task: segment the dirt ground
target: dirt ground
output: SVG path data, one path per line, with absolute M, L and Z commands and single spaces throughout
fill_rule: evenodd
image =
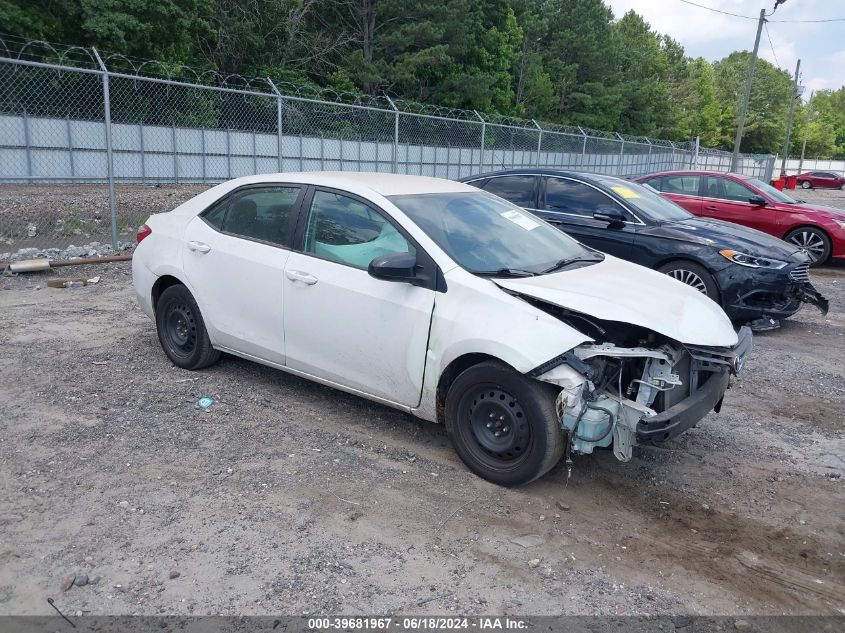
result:
M 561 466 L 528 487 L 509 490 L 492 485 L 468 473 L 451 448 L 442 427 L 232 356 L 197 374 L 174 368 L 160 349 L 153 324 L 137 309 L 127 263 L 73 271 L 102 277 L 100 284 L 74 289 L 46 288 L 47 274 L 0 278 L 0 558 L 0 614 L 51 614 L 48 596 L 65 612 L 91 614 L 655 614 L 845 614 L 845 381 L 842 364 L 845 341 L 845 265 L 814 270 L 813 281 L 832 303 L 827 317 L 805 308 L 778 330 L 758 335 L 745 372 L 729 392 L 722 410 L 663 448 L 638 448 L 631 463 L 618 463 L 608 451 L 577 457 L 570 482 Z M 86 574 L 90 584 L 61 591 L 64 578 Z M 205 394 L 217 400 L 206 413 L 194 405 Z M 526 548 L 512 540 L 534 534 L 537 544 Z

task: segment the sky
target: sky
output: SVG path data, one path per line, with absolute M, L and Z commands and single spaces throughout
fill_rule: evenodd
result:
M 806 101 L 812 90 L 841 88 L 845 83 L 845 22 L 815 23 L 779 23 L 774 20 L 803 20 L 833 18 L 845 18 L 845 0 L 786 0 L 770 18 L 761 35 L 759 56 L 794 75 L 797 60 L 801 58 L 801 83 L 806 87 L 803 97 Z M 684 3 L 679 0 L 605 0 L 612 8 L 617 19 L 631 8 L 644 17 L 654 30 L 672 37 L 683 45 L 688 55 L 713 61 L 723 58 L 735 50 L 752 50 L 760 9 L 771 12 L 775 0 L 693 0 L 698 4 L 746 16 L 755 16 L 753 20 L 724 15 Z M 771 46 L 767 36 L 766 27 L 771 38 Z

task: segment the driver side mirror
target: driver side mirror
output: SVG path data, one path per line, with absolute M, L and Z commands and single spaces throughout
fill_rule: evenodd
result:
M 406 282 L 417 286 L 422 280 L 416 276 L 416 266 L 417 262 L 415 253 L 395 253 L 378 257 L 372 260 L 368 267 L 368 272 L 370 276 L 387 281 Z
M 766 199 L 759 195 L 754 195 L 748 198 L 748 202 L 753 205 L 758 206 L 765 206 L 769 204 Z
M 615 209 L 607 209 L 594 212 L 593 217 L 594 219 L 607 222 L 609 227 L 614 228 L 620 228 L 625 226 L 625 216 L 619 211 Z

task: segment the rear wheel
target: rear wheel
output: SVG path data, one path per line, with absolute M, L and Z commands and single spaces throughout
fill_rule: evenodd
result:
M 460 374 L 450 386 L 446 399 L 445 417 L 447 432 L 458 455 L 471 470 L 484 479 L 500 485 L 515 486 L 526 484 L 541 476 L 557 464 L 563 453 L 565 436 L 561 430 L 555 409 L 556 389 L 550 385 L 528 378 L 499 362 L 489 361 L 471 367 Z
M 209 366 L 219 359 L 221 353 L 212 347 L 199 309 L 192 295 L 184 285 L 173 285 L 163 291 L 156 304 L 156 323 L 160 342 L 168 358 L 176 365 L 184 369 L 195 370 Z
M 790 232 L 786 235 L 785 240 L 796 245 L 804 251 L 811 259 L 810 266 L 817 266 L 823 264 L 829 258 L 831 251 L 831 242 L 827 235 L 819 229 L 812 227 L 800 227 Z
M 659 268 L 659 271 L 672 277 L 677 280 L 690 286 L 701 292 L 718 303 L 719 297 L 718 288 L 711 274 L 703 267 L 693 262 L 683 261 L 674 261 L 666 264 Z
M 809 189 L 811 188 L 811 184 L 810 181 L 805 180 L 800 182 L 800 186 L 804 189 Z

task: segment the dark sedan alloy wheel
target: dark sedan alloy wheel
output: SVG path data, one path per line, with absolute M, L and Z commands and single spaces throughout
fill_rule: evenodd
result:
M 699 275 L 692 271 L 680 268 L 670 271 L 668 275 L 692 287 L 706 295 L 708 294 L 706 285 L 703 279 Z

